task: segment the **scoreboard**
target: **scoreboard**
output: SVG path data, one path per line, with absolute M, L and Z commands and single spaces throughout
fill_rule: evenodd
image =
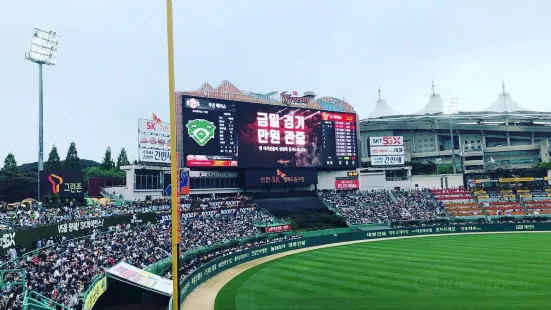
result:
M 184 131 L 183 138 L 185 167 L 227 167 L 250 168 L 308 167 L 347 169 L 358 167 L 356 115 L 350 113 L 332 112 L 292 107 L 267 105 L 226 100 L 183 96 L 183 119 Z

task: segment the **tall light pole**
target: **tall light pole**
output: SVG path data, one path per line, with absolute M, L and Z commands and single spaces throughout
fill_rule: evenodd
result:
M 56 58 L 59 42 L 59 37 L 56 32 L 40 28 L 34 28 L 29 51 L 25 54 L 25 58 L 39 65 L 39 125 L 38 123 L 39 131 L 39 139 L 38 144 L 39 148 L 38 155 L 38 185 L 37 196 L 39 202 L 41 198 L 40 187 L 40 173 L 43 169 L 43 99 L 43 77 L 42 68 L 44 64 L 52 66 L 55 65 Z

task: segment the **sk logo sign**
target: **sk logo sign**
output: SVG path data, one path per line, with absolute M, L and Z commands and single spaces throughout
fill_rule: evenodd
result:
M 63 178 L 54 174 L 50 174 L 48 177 L 48 181 L 51 183 L 52 189 L 52 194 L 56 195 L 57 194 L 60 192 L 59 187 L 60 189 L 60 185 L 63 184 Z M 57 182 L 54 180 L 55 178 L 57 181 Z
M 201 146 L 206 145 L 214 136 L 215 131 L 216 127 L 213 123 L 203 119 L 196 119 L 188 122 L 187 126 L 189 136 L 197 142 Z

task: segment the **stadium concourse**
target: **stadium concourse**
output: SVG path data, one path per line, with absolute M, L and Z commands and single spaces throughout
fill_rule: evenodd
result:
M 84 294 L 96 278 L 103 275 L 107 269 L 122 261 L 140 268 L 144 268 L 168 257 L 170 253 L 170 222 L 162 220 L 157 224 L 135 223 L 109 228 L 108 232 L 101 232 L 99 228 L 92 228 L 87 236 L 75 239 L 70 236 L 54 237 L 37 241 L 35 250 L 13 247 L 7 249 L 1 267 L 4 272 L 3 279 L 5 283 L 21 281 L 24 276 L 20 269 L 26 270 L 24 285 L 10 285 L 4 287 L 0 299 L 0 309 L 22 309 L 25 292 L 33 291 L 49 299 L 46 304 L 52 307 L 57 303 L 71 309 L 82 309 Z M 429 223 L 462 221 L 458 217 L 477 214 L 477 218 L 468 217 L 470 221 L 485 221 L 489 212 L 502 210 L 505 216 L 518 209 L 534 214 L 551 209 L 551 200 L 524 201 L 525 208 L 517 201 L 503 201 L 496 197 L 494 201 L 478 202 L 473 192 L 462 188 L 439 190 L 345 191 L 318 191 L 318 197 L 331 209 L 345 218 L 349 226 L 369 224 L 399 226 L 425 225 Z M 264 234 L 257 223 L 268 224 L 281 221 L 259 206 L 249 197 L 233 197 L 183 199 L 181 203 L 183 215 L 182 239 L 184 253 L 181 270 L 182 280 L 195 269 L 217 258 L 259 245 L 289 239 L 301 238 L 300 234 Z M 36 227 L 50 223 L 58 224 L 84 218 L 89 219 L 147 212 L 154 212 L 159 219 L 165 219 L 169 208 L 169 200 L 159 199 L 154 201 L 136 201 L 127 205 L 117 206 L 113 204 L 86 206 L 71 204 L 53 208 L 22 205 L 15 209 L 2 208 L 3 223 L 15 231 L 23 228 Z M 238 215 L 229 201 L 240 200 L 255 211 Z M 232 210 L 232 212 L 218 212 L 212 217 L 187 218 L 186 214 L 202 211 L 217 211 Z M 521 221 L 525 220 L 506 217 L 506 221 Z M 169 272 L 164 274 L 168 278 L 173 277 Z M 214 250 L 205 250 L 215 245 Z M 527 220 L 537 220 L 533 217 Z

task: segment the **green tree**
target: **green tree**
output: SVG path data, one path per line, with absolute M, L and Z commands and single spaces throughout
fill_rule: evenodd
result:
M 68 149 L 66 157 L 63 163 L 63 168 L 73 170 L 81 170 L 80 157 L 79 159 L 78 155 L 75 142 L 71 142 L 69 149 Z
M 452 174 L 453 172 L 453 165 L 449 164 L 440 164 L 442 165 L 438 165 L 438 169 L 439 174 Z
M 15 159 L 15 156 L 10 151 L 6 157 L 4 161 L 4 165 L 1 171 L 7 173 L 17 173 L 18 171 L 17 163 Z
M 27 198 L 36 198 L 37 190 L 37 172 L 35 170 L 17 173 L 8 173 L 0 172 L 0 201 L 10 202 L 14 202 L 21 201 Z
M 537 164 L 532 168 L 539 170 L 551 170 L 551 162 L 542 162 Z
M 110 170 L 114 168 L 115 166 L 115 165 L 112 159 L 112 155 L 111 148 L 108 146 L 106 149 L 103 161 L 101 165 L 101 168 L 105 170 Z
M 130 165 L 125 148 L 122 148 L 119 155 L 117 159 L 117 168 L 119 168 L 122 166 Z
M 48 159 L 45 163 L 45 168 L 48 169 L 54 170 L 61 169 L 62 167 L 60 158 L 58 153 L 57 148 L 54 144 L 49 154 Z

